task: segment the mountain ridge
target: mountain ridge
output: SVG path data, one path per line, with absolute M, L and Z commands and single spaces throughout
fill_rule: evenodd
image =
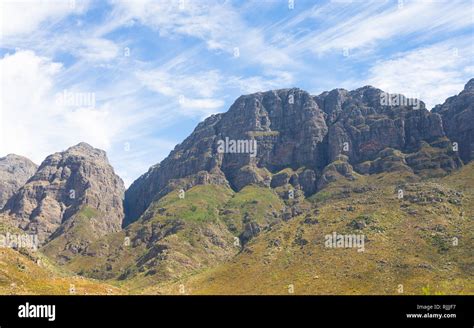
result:
M 381 113 L 380 95 L 385 91 L 368 85 L 350 91 L 340 87 L 314 96 L 299 88 L 286 88 L 254 93 L 238 97 L 227 112 L 212 115 L 199 123 L 191 134 L 181 143 L 177 145 L 164 160 L 150 167 L 148 171 L 134 181 L 125 192 L 124 208 L 125 218 L 122 225 L 126 226 L 138 218 L 146 209 L 153 199 L 158 199 L 179 186 L 185 189 L 197 184 L 215 184 L 228 185 L 236 190 L 253 183 L 274 187 L 280 184 L 279 180 L 297 180 L 294 184 L 301 187 L 307 196 L 324 187 L 331 178 L 324 175 L 324 168 L 336 160 L 342 160 L 338 171 L 345 171 L 342 175 L 351 178 L 351 172 L 356 171 L 362 175 L 380 171 L 380 163 L 368 164 L 382 150 L 388 148 L 403 150 L 411 140 L 392 145 L 385 145 L 374 150 L 364 149 L 370 156 L 360 156 L 355 150 L 363 148 L 361 144 L 351 147 L 353 139 L 348 130 L 354 128 L 352 120 L 358 123 L 371 114 L 383 114 L 390 118 L 406 108 L 413 109 L 413 106 L 384 106 L 388 108 L 394 108 L 396 112 Z M 252 138 L 259 138 L 265 151 L 265 143 L 271 142 L 286 130 L 299 130 L 301 126 L 282 121 L 280 116 L 290 114 L 294 117 L 295 113 L 303 115 L 298 123 L 307 119 L 311 122 L 302 127 L 311 131 L 299 139 L 298 152 L 310 154 L 302 159 L 294 156 L 291 160 L 285 159 L 285 152 L 277 153 L 278 160 L 261 163 L 252 162 L 252 158 L 235 159 L 235 154 L 215 154 L 215 142 L 217 137 Z M 447 123 L 459 96 L 471 97 L 474 89 L 474 79 L 470 79 L 461 94 L 450 97 L 442 105 L 436 105 L 430 113 L 421 101 L 419 120 L 424 130 L 432 130 L 425 136 L 411 136 L 417 143 L 421 140 L 432 142 L 435 138 L 453 137 L 461 141 L 460 153 L 464 162 L 470 161 L 472 157 L 464 155 L 472 147 L 468 144 L 465 148 L 466 140 L 471 140 L 472 130 L 467 131 L 467 139 L 453 132 L 452 124 Z M 259 108 L 259 101 L 266 100 L 268 105 L 269 99 L 280 103 L 279 112 L 274 115 L 281 122 L 273 122 L 268 114 L 260 116 L 258 114 L 266 109 Z M 277 175 L 278 171 L 288 167 L 296 170 L 303 167 L 307 169 L 301 177 Z M 105 152 L 94 148 L 86 143 L 82 142 L 65 150 L 84 149 L 95 152 L 99 156 L 106 156 Z M 192 147 L 197 147 L 198 159 L 185 157 L 186 163 L 176 166 L 176 160 L 182 159 L 182 153 L 189 153 L 193 151 Z M 451 157 L 451 161 L 445 169 L 451 170 L 461 166 L 460 160 L 449 153 L 446 158 Z M 341 136 L 347 140 L 350 151 L 345 154 L 341 149 Z M 309 135 L 317 145 L 302 144 L 301 140 Z M 141 188 L 146 188 L 148 195 L 144 197 L 137 197 L 133 194 L 143 195 Z M 406 159 L 398 158 L 396 161 L 406 164 Z M 448 146 L 449 141 L 445 140 L 438 143 Z M 247 104 L 256 101 L 257 107 Z M 211 154 L 202 155 L 203 149 Z M 269 175 L 277 176 L 273 182 Z M 361 107 L 353 112 L 354 105 Z M 393 151 L 388 151 L 388 155 L 393 157 Z M 295 145 L 290 143 L 281 148 Z M 290 104 L 290 96 L 295 103 Z M 280 150 L 272 148 L 272 153 Z M 472 106 L 463 111 L 472 110 Z M 141 201 L 141 205 L 132 203 Z M 378 132 L 372 128 L 371 133 Z M 316 178 L 324 181 L 316 182 Z M 409 118 L 416 121 L 417 117 Z M 205 148 L 199 148 L 201 143 Z
M 115 173 L 108 161 L 105 151 L 94 148 L 86 143 L 82 142 L 63 151 L 52 154 L 47 157 L 28 180 L 7 202 L 2 211 L 13 218 L 13 223 L 28 232 L 38 233 L 43 243 L 64 224 L 71 225 L 71 220 L 85 205 L 102 212 L 104 217 L 95 222 L 95 229 L 99 235 L 120 229 L 123 214 L 122 203 L 124 189 L 123 182 Z
M 443 292 L 471 292 L 468 276 L 473 263 L 468 244 L 473 239 L 470 218 L 474 217 L 470 155 L 472 130 L 468 124 L 459 129 L 453 128 L 449 120 L 468 122 L 474 117 L 472 79 L 461 92 L 429 113 L 423 102 L 409 102 L 399 94 L 387 103 L 383 90 L 368 86 L 351 91 L 337 89 L 314 96 L 299 88 L 282 89 L 239 96 L 227 112 L 210 116 L 198 124 L 192 133 L 161 162 L 152 166 L 125 191 L 122 180 L 115 173 L 104 152 L 83 142 L 47 157 L 25 184 L 14 193 L 0 213 L 3 222 L 41 236 L 40 252 L 62 270 L 84 277 L 106 281 L 132 293 L 180 293 L 184 284 L 190 293 L 284 293 L 288 284 L 295 284 L 299 293 L 306 293 L 301 288 L 308 285 L 312 292 L 341 293 L 358 284 L 366 273 L 361 264 L 369 266 L 374 283 L 363 282 L 349 293 L 391 293 L 397 281 L 406 285 L 409 293 L 419 293 L 427 281 L 443 281 L 436 288 Z M 327 250 L 322 242 L 325 232 L 361 233 L 367 237 L 367 252 L 355 257 L 349 250 Z M 326 277 L 318 283 L 313 279 L 320 266 L 338 278 Z M 347 261 L 357 266 L 353 275 L 342 272 Z M 254 277 L 260 276 L 261 288 L 253 289 Z M 460 247 L 450 245 L 453 237 L 460 240 Z M 338 287 L 333 284 L 343 277 L 347 283 Z M 449 269 L 439 266 L 447 261 L 454 264 Z M 391 240 L 403 243 L 394 249 Z M 8 255 L 11 259 L 15 251 L 11 250 Z
M 365 86 L 354 90 L 336 89 L 314 96 L 298 88 L 272 90 L 239 96 L 227 112 L 213 115 L 198 124 L 194 131 L 160 163 L 150 168 L 148 172 L 135 180 L 127 190 L 124 204 L 126 216 L 124 226 L 137 219 L 153 199 L 161 197 L 179 184 L 179 180 L 194 175 L 197 183 L 208 182 L 223 184 L 229 183 L 235 191 L 251 183 L 269 185 L 267 168 L 272 174 L 288 166 L 294 168 L 307 167 L 311 169 L 300 180 L 306 194 L 311 194 L 320 189 L 325 183 L 318 187 L 314 180 L 321 177 L 323 169 L 342 155 L 347 156 L 348 164 L 340 168 L 348 173 L 352 168 L 348 166 L 357 165 L 356 171 L 364 174 L 378 170 L 365 162 L 375 160 L 379 152 L 387 148 L 394 148 L 411 154 L 421 149 L 419 142 L 437 143 L 435 149 L 445 148 L 435 154 L 443 164 L 439 167 L 439 171 L 450 171 L 463 165 L 458 156 L 449 150 L 450 142 L 446 137 L 443 122 L 450 118 L 427 110 L 423 102 L 419 101 L 416 106 L 383 106 L 380 101 L 384 91 L 371 86 Z M 235 156 L 215 153 L 215 143 L 217 138 L 230 137 L 236 140 L 251 138 L 248 133 L 254 133 L 269 161 L 258 156 L 257 163 L 247 158 L 239 159 Z M 406 165 L 419 172 L 423 169 L 422 155 L 409 157 Z M 291 126 L 291 122 L 285 122 L 279 118 L 290 113 L 295 116 L 294 106 L 304 118 Z M 286 139 L 297 139 L 297 143 L 287 143 L 280 147 L 277 143 Z M 196 183 L 188 182 L 181 183 L 183 188 L 188 188 Z M 271 113 L 263 113 L 270 106 L 276 106 Z M 342 150 L 346 141 L 349 150 L 346 154 Z M 302 137 L 300 129 L 311 131 Z M 271 161 L 272 153 L 277 153 L 277 160 Z M 298 147 L 297 151 L 288 151 L 289 147 Z M 285 137 L 278 135 L 292 129 Z M 398 162 L 406 162 L 405 158 L 398 158 Z M 188 164 L 185 168 L 180 167 L 184 161 Z M 261 101 L 267 101 L 260 109 Z M 303 139 L 315 139 L 305 143 Z M 289 105 L 290 99 L 295 103 Z M 469 87 L 469 81 L 464 89 Z
M 37 165 L 27 158 L 16 154 L 8 154 L 7 156 L 0 158 L 0 208 L 1 210 L 11 196 L 31 178 L 36 171 L 38 167 Z

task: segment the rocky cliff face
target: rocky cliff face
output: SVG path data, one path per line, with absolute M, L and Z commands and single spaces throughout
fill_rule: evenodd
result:
M 432 111 L 439 114 L 443 117 L 443 123 L 447 136 L 454 142 L 458 142 L 459 151 L 461 158 L 465 163 L 474 159 L 474 79 L 471 79 L 465 86 L 464 90 L 459 95 L 448 98 L 443 105 L 437 105 Z
M 13 217 L 15 223 L 24 230 L 38 233 L 40 240 L 44 241 L 61 227 L 73 225 L 71 218 L 84 209 L 93 210 L 95 215 L 89 219 L 93 222 L 95 235 L 101 235 L 120 230 L 123 217 L 123 211 L 122 202 L 124 190 L 123 182 L 114 172 L 108 161 L 104 151 L 96 149 L 85 143 L 81 143 L 64 151 L 48 156 L 34 175 L 7 203 L 3 211 Z
M 351 163 L 357 163 L 375 159 L 380 151 L 388 147 L 410 152 L 418 149 L 420 141 L 431 142 L 445 136 L 440 115 L 430 113 L 420 101 L 417 106 L 405 104 L 393 105 L 383 105 L 383 97 L 388 95 L 381 90 L 368 86 L 350 92 L 340 89 L 315 97 L 325 112 L 330 126 L 328 136 L 328 149 L 329 163 L 342 153 L 349 156 Z
M 163 162 L 153 167 L 143 176 L 133 183 L 126 193 L 125 206 L 127 219 L 126 224 L 138 218 L 153 200 L 171 190 L 170 183 L 175 185 L 178 178 L 183 188 L 188 188 L 197 183 L 229 184 L 238 191 L 246 185 L 253 183 L 269 186 L 271 182 L 271 175 L 269 171 L 278 171 L 286 167 L 298 168 L 304 166 L 321 168 L 324 163 L 321 157 L 323 153 L 323 140 L 328 130 L 324 118 L 324 114 L 310 95 L 306 92 L 299 89 L 285 89 L 239 97 L 227 113 L 214 115 L 199 124 L 192 134 L 181 144 L 177 146 Z M 257 148 L 252 151 L 256 141 Z M 235 143 L 234 150 L 231 143 Z M 222 146 L 221 152 L 218 146 Z
M 126 225 L 138 218 L 154 200 L 177 188 L 187 189 L 197 184 L 227 184 L 237 191 L 250 184 L 272 187 L 290 185 L 308 196 L 338 178 L 355 179 L 356 173 L 367 174 L 385 171 L 406 170 L 415 173 L 443 174 L 461 166 L 462 162 L 446 135 L 441 113 L 427 111 L 423 102 L 398 95 L 390 95 L 379 89 L 367 86 L 353 91 L 336 89 L 314 97 L 301 89 L 286 89 L 253 94 L 239 97 L 226 113 L 212 116 L 200 123 L 194 131 L 182 144 L 178 145 L 162 163 L 153 167 L 127 190 L 125 200 Z M 286 168 L 291 168 L 294 173 L 281 172 Z
M 0 209 L 4 206 L 8 199 L 11 198 L 14 193 L 27 182 L 27 180 L 33 176 L 37 169 L 37 165 L 28 159 L 24 157 L 12 154 L 0 159 Z

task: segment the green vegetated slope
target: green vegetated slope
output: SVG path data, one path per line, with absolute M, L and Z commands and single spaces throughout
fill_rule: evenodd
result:
M 189 277 L 148 287 L 142 293 L 190 294 L 313 294 L 474 294 L 474 251 L 472 246 L 474 239 L 474 164 L 469 165 L 445 178 L 421 180 L 408 172 L 397 172 L 361 177 L 354 181 L 338 181 L 310 198 L 311 209 L 287 222 L 281 222 L 249 242 L 243 250 L 228 262 Z M 356 248 L 325 248 L 325 236 L 334 232 L 345 234 L 365 234 L 365 252 L 358 252 Z M 398 198 L 399 190 L 403 190 L 403 198 Z
M 175 281 L 229 261 L 242 250 L 239 238 L 250 240 L 279 221 L 279 216 L 284 206 L 283 200 L 271 189 L 252 186 L 246 187 L 236 194 L 229 187 L 214 185 L 198 185 L 185 192 L 184 197 L 178 191 L 174 191 L 152 204 L 139 220 L 120 232 L 114 233 L 98 239 L 87 247 L 87 251 L 74 254 L 68 253 L 67 259 L 56 256 L 66 244 L 55 240 L 43 249 L 62 267 L 83 276 L 104 280 L 121 285 L 132 293 L 141 293 L 143 288 L 169 281 Z
M 219 210 L 232 196 L 233 192 L 229 188 L 212 185 L 194 187 L 185 193 L 184 198 L 180 198 L 179 191 L 173 192 L 151 205 L 141 219 L 120 232 L 110 234 L 97 240 L 88 247 L 87 252 L 70 257 L 62 266 L 79 274 L 99 279 L 121 281 L 134 281 L 138 287 L 151 284 L 158 280 L 166 280 L 206 266 L 212 266 L 234 255 L 237 249 L 233 246 L 234 238 L 219 215 Z
M 58 267 L 39 251 L 24 248 L 17 250 L 10 248 L 2 247 L 0 250 L 0 295 L 55 295 L 59 294 L 92 295 L 110 295 L 127 293 L 128 292 L 109 284 L 99 281 L 88 279 L 74 274 Z M 0 232 L 3 236 L 7 233 L 18 235 L 24 234 L 24 232 L 0 222 Z
M 183 198 L 177 190 L 154 202 L 140 219 L 121 231 L 90 241 L 90 219 L 101 214 L 85 207 L 76 217 L 74 227 L 36 253 L 44 259 L 42 266 L 36 265 L 36 259 L 11 249 L 2 249 L 2 273 L 0 293 L 67 294 L 70 282 L 84 293 L 180 294 L 336 294 L 423 294 L 474 294 L 474 255 L 472 247 L 474 239 L 474 191 L 474 165 L 470 164 L 444 178 L 421 179 L 406 170 L 367 176 L 360 175 L 354 180 L 341 179 L 331 183 L 323 190 L 308 198 L 297 192 L 294 200 L 287 197 L 289 186 L 273 189 L 250 185 L 237 192 L 223 185 L 198 185 L 186 191 Z M 333 233 L 365 235 L 365 251 L 360 253 L 356 248 L 325 248 L 325 236 Z M 296 206 L 300 209 L 293 215 L 285 216 L 285 212 Z M 12 291 L 12 282 L 21 288 Z M 401 189 L 404 197 L 399 199 Z
M 67 261 L 71 257 L 73 257 L 76 253 L 86 249 L 92 240 L 99 238 L 94 232 L 93 226 L 94 224 L 94 219 L 105 214 L 85 205 L 80 211 L 71 218 L 67 224 L 57 230 L 52 236 L 58 236 L 53 239 L 42 248 L 42 252 L 48 256 L 55 259 L 59 262 Z

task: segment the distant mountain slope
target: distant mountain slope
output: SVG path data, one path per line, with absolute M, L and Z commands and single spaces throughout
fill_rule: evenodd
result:
M 86 276 L 98 279 L 115 279 L 126 281 L 134 281 L 141 286 L 182 277 L 206 268 L 218 265 L 230 259 L 238 253 L 247 242 L 282 220 L 282 212 L 285 208 L 284 203 L 273 190 L 250 186 L 246 187 L 238 193 L 234 193 L 229 187 L 217 185 L 199 185 L 187 191 L 184 198 L 180 199 L 178 190 L 172 192 L 152 204 L 140 220 L 128 226 L 125 230 L 97 240 L 89 246 L 86 252 L 74 256 L 64 265 L 67 269 Z M 57 253 L 51 247 L 54 241 L 42 250 L 53 259 Z
M 120 230 L 123 217 L 122 203 L 124 190 L 123 182 L 114 172 L 108 161 L 104 151 L 96 149 L 85 143 L 81 143 L 64 151 L 48 156 L 28 182 L 8 201 L 3 210 L 7 214 L 12 218 L 12 223 L 25 231 L 38 233 L 40 239 L 42 243 L 50 239 L 56 238 L 78 225 L 77 214 L 87 212 L 90 230 L 86 233 L 90 238 L 104 235 L 108 233 Z M 85 245 L 69 245 L 77 251 Z
M 404 294 L 474 294 L 474 254 L 472 248 L 474 237 L 474 165 L 470 163 L 458 172 L 441 179 L 420 180 L 412 174 L 387 173 L 372 175 L 356 181 L 341 181 L 310 197 L 311 209 L 287 222 L 282 222 L 255 238 L 232 260 L 194 275 L 148 287 L 143 290 L 143 294 L 180 294 L 184 290 L 188 294 Z M 325 246 L 326 236 L 334 233 L 363 235 L 366 239 L 363 252 L 358 252 L 358 248 L 329 248 Z M 398 199 L 399 189 L 404 190 L 404 198 Z
M 448 137 L 454 142 L 459 143 L 459 152 L 462 159 L 466 162 L 468 162 L 474 159 L 474 79 L 471 79 L 466 85 L 463 91 L 459 95 L 448 98 L 444 104 L 436 106 L 432 111 L 439 114 L 443 117 L 444 128 Z
M 0 210 L 5 205 L 9 198 L 25 184 L 29 178 L 33 176 L 37 169 L 37 165 L 28 159 L 24 157 L 12 154 L 10 154 L 5 157 L 0 158 Z

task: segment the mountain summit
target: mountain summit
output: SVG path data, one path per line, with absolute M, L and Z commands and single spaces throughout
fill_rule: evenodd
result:
M 463 91 L 456 96 L 451 97 L 446 100 L 444 104 L 436 106 L 433 110 L 433 112 L 442 115 L 444 128 L 448 137 L 452 140 L 458 143 L 459 151 L 461 157 L 465 163 L 474 159 L 474 79 L 471 79 L 465 86 Z
M 21 228 L 27 231 L 38 233 L 41 240 L 47 240 L 54 232 L 56 237 L 63 231 L 58 227 L 73 226 L 74 218 L 82 211 L 94 212 L 93 218 L 94 232 L 98 235 L 120 230 L 123 215 L 122 204 L 124 189 L 123 181 L 117 176 L 109 163 L 105 152 L 95 148 L 85 143 L 81 143 L 66 150 L 49 156 L 45 159 L 36 172 L 20 190 L 8 201 L 3 210 L 14 218 L 14 222 Z
M 298 88 L 267 91 L 239 97 L 226 113 L 211 116 L 199 124 L 190 136 L 175 148 L 168 157 L 134 182 L 126 192 L 125 201 L 125 226 L 138 219 L 153 201 L 178 188 L 188 189 L 197 184 L 213 184 L 228 185 L 237 191 L 250 184 L 271 187 L 277 187 L 288 183 L 308 196 L 322 189 L 329 183 L 340 178 L 354 179 L 356 174 L 370 174 L 384 171 L 403 170 L 420 174 L 443 174 L 460 167 L 462 163 L 449 138 L 460 140 L 464 135 L 451 133 L 451 113 L 440 115 L 441 110 L 429 112 L 421 100 L 408 98 L 398 94 L 389 94 L 369 85 L 352 91 L 337 89 L 314 96 Z M 227 147 L 228 151 L 219 151 L 219 145 L 226 140 L 245 147 L 246 143 L 257 145 L 255 154 Z M 451 106 L 457 108 L 468 101 L 464 98 Z M 472 119 L 472 106 L 465 111 Z M 472 94 L 465 90 L 465 96 L 472 100 Z M 461 154 L 468 151 L 467 145 Z M 472 135 L 472 129 L 465 132 Z
M 31 176 L 33 176 L 37 169 L 37 165 L 30 160 L 24 157 L 13 154 L 10 154 L 0 159 L 0 210 L 8 200 L 18 189 L 24 185 Z

